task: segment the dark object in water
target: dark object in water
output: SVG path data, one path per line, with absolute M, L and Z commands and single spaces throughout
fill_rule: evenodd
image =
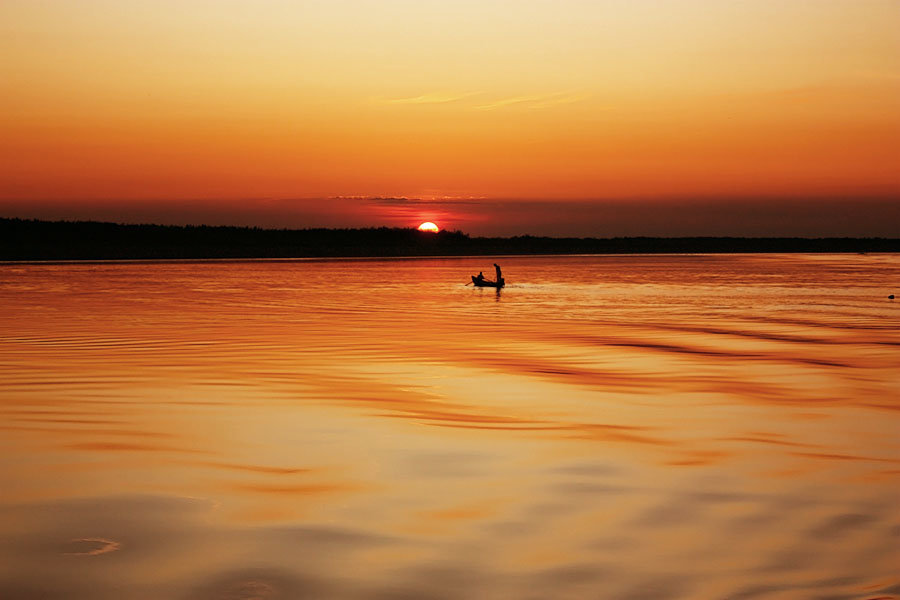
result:
M 505 283 L 500 266 L 494 262 L 494 266 L 496 273 L 496 280 L 494 281 L 489 280 L 484 277 L 483 272 L 479 272 L 478 276 L 472 276 L 472 283 L 477 287 L 492 287 L 498 289 L 504 287 Z
M 892 294 L 888 296 L 888 298 L 893 300 L 896 297 Z
M 486 287 L 501 288 L 505 286 L 505 281 L 501 279 L 499 282 L 492 281 L 487 279 L 480 279 L 476 276 L 472 276 L 472 280 L 473 284 L 477 287 Z

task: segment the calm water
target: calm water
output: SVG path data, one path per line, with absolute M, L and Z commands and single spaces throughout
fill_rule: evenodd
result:
M 506 598 L 900 598 L 900 299 L 900 256 L 872 255 L 514 257 L 501 260 L 509 285 L 502 293 L 463 285 L 474 272 L 491 273 L 492 259 L 0 265 L 0 598 L 83 599 Z

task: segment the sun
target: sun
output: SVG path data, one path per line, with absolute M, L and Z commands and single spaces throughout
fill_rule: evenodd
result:
M 425 222 L 418 226 L 418 231 L 436 233 L 440 230 L 437 225 L 431 222 Z

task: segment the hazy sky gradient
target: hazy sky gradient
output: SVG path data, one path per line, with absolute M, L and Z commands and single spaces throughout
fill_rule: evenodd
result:
M 302 226 L 305 206 L 346 224 L 404 224 L 381 204 L 359 198 L 398 197 L 442 201 L 443 227 L 500 232 L 516 222 L 531 233 L 566 232 L 565 215 L 575 231 L 608 223 L 601 208 L 628 202 L 637 216 L 653 205 L 693 207 L 695 227 L 746 235 L 746 209 L 755 206 L 775 219 L 778 206 L 810 207 L 789 213 L 799 230 L 816 232 L 816 205 L 849 207 L 865 198 L 869 219 L 848 208 L 850 230 L 893 213 L 900 198 L 900 4 L 890 0 L 618 1 L 385 0 L 381 1 L 65 1 L 4 0 L 0 14 L 0 214 L 78 216 L 124 220 L 141 211 L 157 214 L 160 220 L 210 222 L 229 214 L 250 224 L 267 224 L 274 205 L 293 226 Z M 485 206 L 453 211 L 454 201 L 476 199 Z M 672 235 L 687 233 L 673 224 Z

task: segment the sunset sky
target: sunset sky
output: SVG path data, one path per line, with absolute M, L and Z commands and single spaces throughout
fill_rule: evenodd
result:
M 255 0 L 4 0 L 0 5 L 0 216 L 280 226 L 414 226 L 425 220 L 479 234 L 626 235 L 900 235 L 900 2 L 893 0 L 658 0 L 452 0 Z

